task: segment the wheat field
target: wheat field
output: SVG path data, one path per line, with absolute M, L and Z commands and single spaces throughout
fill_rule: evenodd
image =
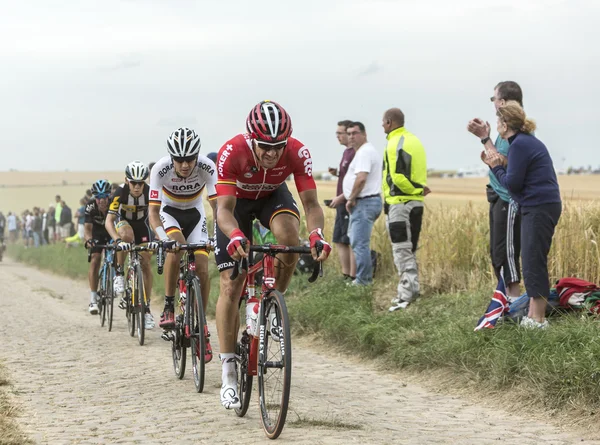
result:
M 429 290 L 467 290 L 490 285 L 492 278 L 489 256 L 487 203 L 485 193 L 486 178 L 431 178 L 428 184 L 433 192 L 426 198 L 424 224 L 418 254 L 422 282 Z M 600 188 L 600 176 L 589 175 L 585 176 L 558 176 L 564 201 L 563 213 L 555 236 L 549 262 L 552 278 L 575 275 L 594 282 L 600 282 L 600 250 L 598 245 L 600 233 L 600 206 L 597 199 Z M 35 206 L 47 208 L 58 193 L 74 210 L 78 205 L 78 201 L 95 180 L 102 178 L 112 181 L 123 181 L 123 174 L 119 172 L 1 172 L 0 177 L 0 212 L 14 211 L 20 213 Z M 375 225 L 372 238 L 372 248 L 382 254 L 381 275 L 390 277 L 390 284 L 395 273 L 391 255 L 391 248 L 386 231 L 384 218 L 380 216 Z M 318 181 L 319 201 L 335 196 L 336 181 Z M 324 208 L 326 238 L 331 239 L 335 214 L 334 209 Z M 331 267 L 338 267 L 334 251 Z M 290 189 L 297 196 L 294 185 L 290 184 Z

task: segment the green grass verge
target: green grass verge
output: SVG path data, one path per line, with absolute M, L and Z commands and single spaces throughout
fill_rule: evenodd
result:
M 37 249 L 34 248 L 26 249 L 21 245 L 9 245 L 7 249 L 7 254 L 12 258 L 20 262 L 34 266 L 41 269 L 46 270 L 75 279 L 80 279 L 87 280 L 89 263 L 87 261 L 87 251 L 82 247 L 77 247 L 67 248 L 63 245 L 53 245 L 47 246 Z M 207 311 L 209 316 L 214 316 L 215 312 L 215 306 L 218 295 L 218 280 L 214 279 L 219 275 L 211 256 L 209 271 L 213 285 L 211 290 L 210 303 Z M 163 301 L 164 297 L 164 278 L 156 273 L 156 267 L 153 267 L 153 307 Z M 154 262 L 156 257 L 152 257 Z
M 473 295 L 457 294 L 441 294 L 421 298 L 407 310 L 391 313 L 376 309 L 373 297 L 380 291 L 376 286 L 372 289 L 346 287 L 341 279 L 328 277 L 313 285 L 299 281 L 295 282 L 287 305 L 297 333 L 315 333 L 350 352 L 372 358 L 381 358 L 392 368 L 403 368 L 413 372 L 434 371 L 450 372 L 454 383 L 484 392 L 497 393 L 516 388 L 526 403 L 564 412 L 572 409 L 592 415 L 600 410 L 600 323 L 596 317 L 565 315 L 550 320 L 551 328 L 546 331 L 532 331 L 523 329 L 512 323 L 499 324 L 496 329 L 473 332 L 475 324 L 489 303 L 491 291 L 479 292 Z
M 405 311 L 389 313 L 385 310 L 389 302 L 388 290 L 393 283 L 380 283 L 372 288 L 347 287 L 333 272 L 311 285 L 304 276 L 294 278 L 287 298 L 292 326 L 296 334 L 318 334 L 337 348 L 369 358 L 380 358 L 392 368 L 414 371 L 448 371 L 457 385 L 497 394 L 515 388 L 527 403 L 558 411 L 574 410 L 591 415 L 600 409 L 600 323 L 596 317 L 564 316 L 551 320 L 551 328 L 546 331 L 528 331 L 509 323 L 501 325 L 496 329 L 473 332 L 474 325 L 487 306 L 493 289 L 468 294 L 441 294 L 422 297 Z M 76 278 L 87 277 L 87 264 L 84 251 L 55 246 L 27 250 L 17 246 L 9 246 L 9 254 L 15 259 Z M 213 316 L 218 290 L 217 270 L 211 260 L 212 290 L 208 314 Z M 162 293 L 162 278 L 155 277 L 156 293 Z

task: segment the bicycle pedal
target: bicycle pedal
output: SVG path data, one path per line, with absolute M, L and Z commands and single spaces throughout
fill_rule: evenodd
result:
M 173 332 L 168 330 L 164 330 L 161 335 L 161 338 L 166 341 L 174 341 L 175 338 Z

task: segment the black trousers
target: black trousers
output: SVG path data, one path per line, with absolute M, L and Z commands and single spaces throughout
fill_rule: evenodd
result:
M 561 202 L 521 208 L 522 219 L 521 224 L 521 240 L 524 283 L 528 296 L 535 298 L 543 297 L 548 298 L 550 291 L 550 287 L 548 271 L 548 257 L 556 225 L 557 225 L 562 211 Z
M 517 207 L 503 200 L 490 188 L 488 191 L 488 200 L 490 204 L 489 211 L 490 239 L 490 255 L 497 280 L 502 276 L 506 285 L 513 283 L 519 283 L 521 279 L 520 272 L 521 230 L 521 217 Z

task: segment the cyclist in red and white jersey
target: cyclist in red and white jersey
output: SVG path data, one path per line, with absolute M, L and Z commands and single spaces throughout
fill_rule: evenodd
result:
M 218 205 L 216 236 L 217 244 L 215 255 L 220 273 L 220 293 L 216 309 L 216 317 L 222 364 L 221 404 L 228 409 L 241 407 L 236 385 L 235 349 L 237 336 L 239 298 L 244 283 L 245 273 L 240 275 L 235 281 L 231 281 L 229 271 L 234 265 L 234 261 L 248 256 L 248 248 L 241 247 L 252 232 L 252 222 L 256 217 L 264 227 L 270 229 L 279 244 L 294 246 L 299 244 L 300 213 L 297 205 L 286 184 L 288 176 L 293 175 L 306 216 L 306 224 L 310 233 L 310 242 L 314 258 L 318 261 L 324 261 L 332 249 L 323 237 L 324 215 L 317 196 L 316 185 L 312 176 L 312 160 L 309 150 L 299 141 L 291 137 L 292 125 L 290 116 L 278 103 L 263 100 L 252 109 L 246 121 L 247 133 L 238 135 L 224 144 L 218 153 L 217 162 L 218 180 L 216 188 Z M 295 268 L 297 255 L 285 255 L 277 268 L 276 289 L 285 293 Z M 318 256 L 316 247 L 319 242 L 324 248 Z
M 216 166 L 210 159 L 200 154 L 200 138 L 192 129 L 180 128 L 171 134 L 167 142 L 168 155 L 156 162 L 152 169 L 150 176 L 149 221 L 159 241 L 173 240 L 180 244 L 208 242 L 208 232 L 202 194 L 206 188 L 214 216 L 216 214 Z M 182 252 L 169 252 L 166 257 L 164 269 L 165 279 L 165 306 L 158 325 L 164 329 L 171 329 L 175 327 L 174 312 L 174 298 Z M 210 289 L 210 281 L 208 273 L 208 250 L 200 250 L 196 252 L 196 273 L 200 280 L 202 298 L 205 311 L 207 306 Z M 209 334 L 207 328 L 205 332 L 207 340 L 205 360 L 209 362 L 212 357 L 212 350 L 208 341 Z M 151 247 L 155 247 L 156 243 L 150 243 Z

